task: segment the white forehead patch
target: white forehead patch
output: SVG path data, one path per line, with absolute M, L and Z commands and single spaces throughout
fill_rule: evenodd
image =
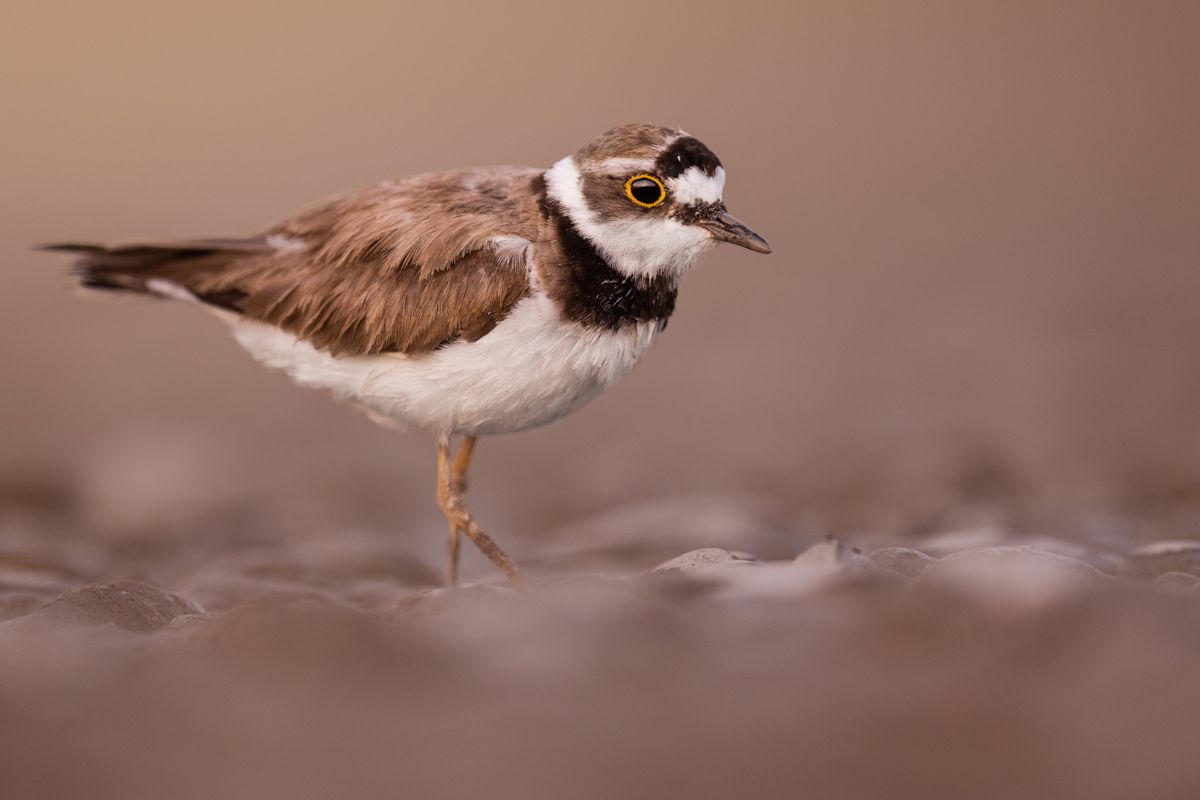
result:
M 721 167 L 716 168 L 714 175 L 710 176 L 698 167 L 692 166 L 675 178 L 667 179 L 667 185 L 677 202 L 684 204 L 688 204 L 696 202 L 711 203 L 721 202 L 725 181 L 725 170 Z

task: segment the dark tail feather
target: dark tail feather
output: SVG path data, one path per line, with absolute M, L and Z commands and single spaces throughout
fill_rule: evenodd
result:
M 74 256 L 72 271 L 82 286 L 92 289 L 140 293 L 163 297 L 193 296 L 198 300 L 232 310 L 238 310 L 236 303 L 245 296 L 237 290 L 203 291 L 201 287 L 230 265 L 246 257 L 268 253 L 272 249 L 263 238 L 240 240 L 204 240 L 158 244 L 137 244 L 109 247 L 100 245 L 76 243 L 58 243 L 41 246 L 41 250 L 64 253 Z

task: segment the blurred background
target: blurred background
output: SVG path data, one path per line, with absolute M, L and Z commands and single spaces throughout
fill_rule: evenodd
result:
M 1173 509 L 1171 526 L 1192 525 L 1200 491 L 1200 48 L 1200 10 L 1191 2 L 905 2 L 501 4 L 73 2 L 52 1 L 6 8 L 0 60 L 4 112 L 0 244 L 6 287 L 0 295 L 0 501 L 10 510 L 51 510 L 92 533 L 128 540 L 222 529 L 273 535 L 322 526 L 403 530 L 415 553 L 440 553 L 441 522 L 433 501 L 433 442 L 420 432 L 399 436 L 252 363 L 215 320 L 190 308 L 147 300 L 95 302 L 77 296 L 60 260 L 31 250 L 33 243 L 235 235 L 256 231 L 328 194 L 394 176 L 466 165 L 552 163 L 613 124 L 641 120 L 684 127 L 710 145 L 728 166 L 727 204 L 775 245 L 770 258 L 721 247 L 687 277 L 671 328 L 632 376 L 583 411 L 542 430 L 484 441 L 474 470 L 473 508 L 500 538 L 540 534 L 613 507 L 717 492 L 765 498 L 819 532 L 921 526 L 965 510 L 1095 520 Z
M 669 798 L 1196 798 L 1200 645 L 1200 5 L 1192 0 L 689 2 L 157 2 L 8 2 L 0 29 L 0 712 L 0 775 L 11 798 Z M 214 318 L 175 303 L 79 297 L 62 261 L 31 249 L 36 243 L 240 235 L 258 230 L 326 195 L 395 176 L 467 165 L 552 163 L 610 126 L 635 120 L 682 126 L 711 146 L 728 167 L 727 204 L 776 247 L 770 257 L 717 248 L 686 278 L 671 326 L 635 372 L 584 410 L 541 430 L 482 441 L 473 469 L 472 510 L 538 583 L 520 597 L 495 584 L 436 591 L 446 528 L 434 502 L 434 443 L 423 433 L 396 434 L 251 362 Z M 497 572 L 466 547 L 464 577 L 498 583 Z

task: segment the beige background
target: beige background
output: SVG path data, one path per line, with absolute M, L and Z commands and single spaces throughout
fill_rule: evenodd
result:
M 958 496 L 1027 500 L 1045 508 L 1120 511 L 1200 491 L 1200 47 L 1200 12 L 1193 2 L 841 2 L 698 4 L 592 3 L 150 3 L 32 2 L 6 8 L 0 50 L 3 113 L 0 328 L 0 498 L 70 505 L 89 526 L 126 532 L 224 520 L 288 527 L 328 518 L 348 527 L 434 521 L 431 442 L 421 433 L 399 438 L 253 364 L 214 321 L 191 309 L 156 302 L 87 302 L 74 295 L 58 261 L 28 249 L 33 242 L 237 234 L 258 229 L 328 193 L 397 175 L 471 164 L 549 164 L 613 123 L 645 120 L 683 126 L 717 150 L 729 169 L 728 205 L 776 246 L 772 257 L 718 249 L 686 281 L 671 329 L 634 375 L 580 414 L 533 433 L 484 441 L 475 478 L 476 510 L 502 534 L 541 529 L 616 504 L 680 493 L 750 490 L 833 524 L 854 525 L 869 496 L 933 512 Z

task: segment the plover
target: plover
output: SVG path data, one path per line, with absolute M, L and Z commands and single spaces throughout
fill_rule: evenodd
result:
M 76 274 L 85 287 L 151 295 L 200 305 L 228 323 L 238 341 L 264 365 L 285 371 L 300 385 L 325 389 L 363 408 L 378 422 L 399 421 L 431 432 L 437 440 L 437 500 L 450 525 L 446 583 L 456 583 L 460 533 L 469 537 L 515 586 L 527 583 L 521 571 L 474 520 L 465 503 L 466 478 L 477 436 L 523 431 L 552 421 L 582 406 L 631 370 L 665 326 L 675 306 L 678 281 L 698 257 L 717 242 L 729 242 L 763 254 L 772 251 L 767 242 L 726 210 L 722 197 L 726 173 L 714 152 L 683 130 L 640 124 L 614 127 L 547 169 L 508 166 L 465 169 L 388 181 L 329 200 L 252 237 L 118 245 L 60 244 L 47 248 L 74 254 Z

